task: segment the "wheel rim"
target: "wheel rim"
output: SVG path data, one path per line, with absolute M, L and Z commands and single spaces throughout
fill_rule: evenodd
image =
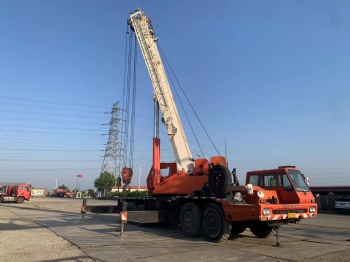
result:
M 215 187 L 217 189 L 221 188 L 223 183 L 223 175 L 221 173 L 217 172 L 216 171 L 213 175 L 214 188 Z
M 195 219 L 191 211 L 187 210 L 189 211 L 186 211 L 183 217 L 183 225 L 184 229 L 188 231 L 192 229 L 194 225 L 194 219 Z
M 229 192 L 229 188 L 232 183 L 232 179 L 231 174 L 227 167 L 219 165 L 215 165 L 211 170 L 209 174 L 209 187 L 213 194 L 219 196 L 227 194 Z
M 219 213 L 212 207 L 210 207 L 206 209 L 204 216 L 204 222 L 205 228 L 204 226 L 207 235 L 209 238 L 214 239 L 218 237 L 221 234 L 222 224 L 221 218 Z
M 185 203 L 181 208 L 179 217 L 180 221 L 181 228 L 184 235 L 191 237 L 195 237 L 199 235 L 199 234 L 202 229 L 202 212 L 199 206 L 194 203 Z

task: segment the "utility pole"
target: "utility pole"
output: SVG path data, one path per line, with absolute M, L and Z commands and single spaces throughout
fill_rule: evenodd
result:
M 139 180 L 138 186 L 138 190 L 140 190 L 140 186 L 141 176 L 141 165 L 140 167 Z
M 140 167 L 136 167 L 140 169 L 138 183 L 138 190 L 140 190 L 140 186 L 141 176 L 141 165 Z

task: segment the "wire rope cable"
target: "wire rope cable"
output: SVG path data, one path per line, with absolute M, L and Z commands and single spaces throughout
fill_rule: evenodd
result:
M 216 151 L 219 156 L 220 154 L 212 140 L 204 126 L 197 113 L 193 107 L 192 104 L 188 98 L 181 85 L 171 66 L 158 42 L 158 46 L 164 59 L 169 67 L 169 68 L 181 90 L 188 103 L 196 117 L 202 128 L 206 134 L 212 145 Z M 196 136 L 189 120 L 187 117 L 187 114 L 185 113 L 187 120 L 189 123 L 193 132 L 193 135 Z M 181 99 L 179 99 L 181 105 L 182 107 Z M 176 90 L 175 86 L 174 85 L 174 90 Z M 177 95 L 178 95 L 177 91 L 175 91 Z M 197 138 L 196 138 L 197 142 L 198 142 Z M 184 108 L 183 111 L 185 112 Z

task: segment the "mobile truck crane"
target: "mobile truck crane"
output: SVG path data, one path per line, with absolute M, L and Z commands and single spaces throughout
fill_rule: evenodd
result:
M 154 100 L 154 117 L 153 164 L 146 181 L 150 197 L 127 197 L 118 199 L 118 206 L 126 206 L 127 214 L 127 220 L 141 224 L 162 222 L 180 224 L 182 231 L 186 236 L 197 237 L 202 231 L 208 240 L 215 242 L 226 240 L 232 235 L 241 233 L 248 227 L 256 237 L 266 238 L 276 229 L 278 239 L 279 225 L 298 222 L 303 219 L 317 216 L 317 205 L 304 176 L 295 166 L 281 166 L 275 169 L 248 172 L 246 178 L 246 186 L 240 186 L 238 182 L 235 169 L 230 172 L 226 159 L 222 156 L 213 156 L 209 161 L 205 158 L 193 159 L 191 153 L 172 94 L 158 49 L 157 44 L 158 39 L 155 34 L 150 19 L 139 9 L 131 13 L 128 23 L 137 37 L 150 77 L 153 86 Z M 159 120 L 159 109 L 162 114 L 162 121 L 165 125 L 175 158 L 175 162 L 161 164 L 160 157 Z M 123 182 L 130 183 L 132 172 L 131 168 L 124 168 L 122 172 Z M 164 177 L 161 173 L 161 169 L 169 169 L 169 175 Z

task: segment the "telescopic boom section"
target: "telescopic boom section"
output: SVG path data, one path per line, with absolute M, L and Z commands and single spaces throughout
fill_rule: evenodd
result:
M 173 97 L 156 42 L 159 39 L 155 36 L 150 19 L 139 9 L 130 14 L 129 24 L 136 35 L 153 85 L 154 97 L 158 104 L 162 113 L 162 120 L 166 127 L 169 139 L 171 143 L 178 171 L 183 171 L 189 174 L 193 172 L 194 166 L 192 156 L 180 119 Z

